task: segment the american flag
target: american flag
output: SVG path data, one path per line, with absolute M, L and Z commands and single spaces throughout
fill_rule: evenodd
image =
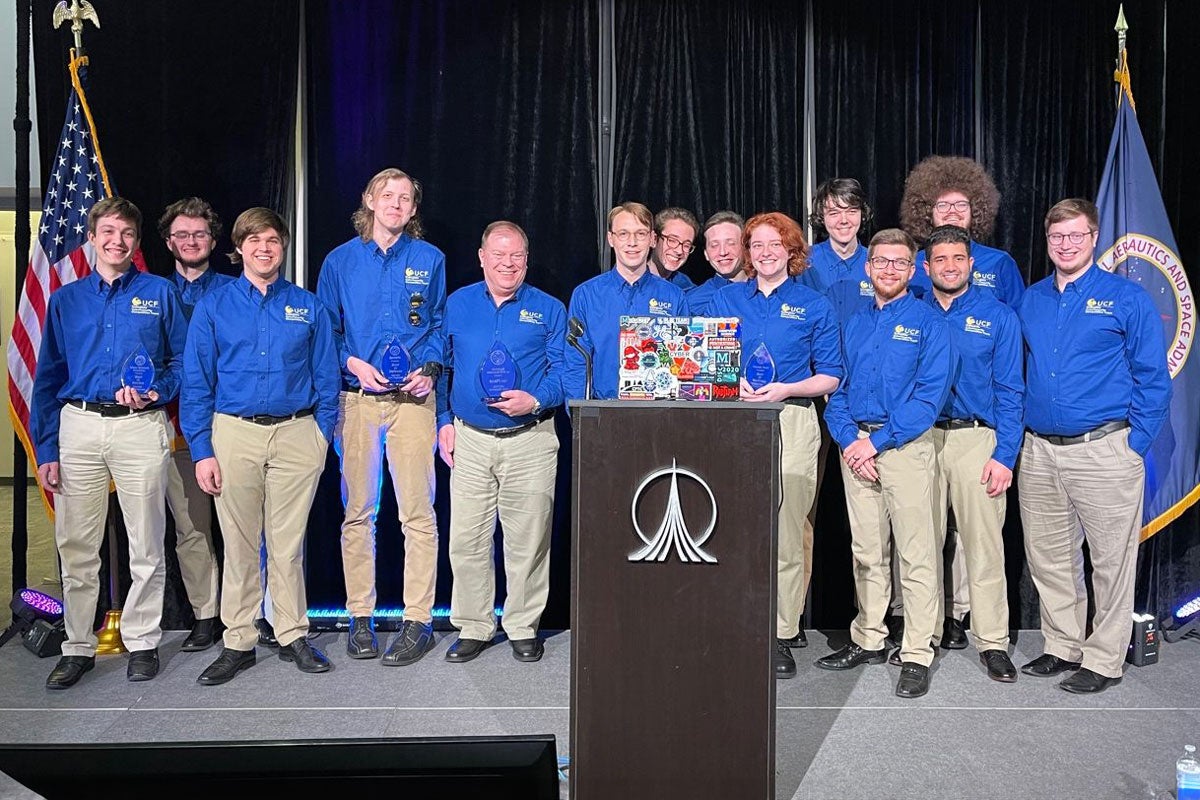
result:
M 50 295 L 62 286 L 85 277 L 91 272 L 95 257 L 94 249 L 87 241 L 87 214 L 93 205 L 111 193 L 84 92 L 83 81 L 86 77 L 87 57 L 75 57 L 70 64 L 73 89 L 68 100 L 65 120 L 44 199 L 36 243 L 29 263 L 7 352 L 9 404 L 15 431 L 22 441 L 31 464 L 35 463 L 29 432 L 29 410 L 45 318 Z M 43 494 L 49 507 L 52 498 Z

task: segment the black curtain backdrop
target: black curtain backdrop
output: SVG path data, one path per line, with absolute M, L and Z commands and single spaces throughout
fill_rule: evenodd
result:
M 310 2 L 306 4 L 309 120 L 310 285 L 315 286 L 321 262 L 330 249 L 354 235 L 349 219 L 369 178 L 385 166 L 398 166 L 423 183 L 422 213 L 428 240 L 446 252 L 449 291 L 481 279 L 477 253 L 483 227 L 503 217 L 519 223 L 530 236 L 529 282 L 567 302 L 574 286 L 593 273 L 598 257 L 596 240 L 596 6 L 591 0 L 534 4 L 514 2 L 395 3 L 391 2 Z M 336 462 L 331 458 L 310 517 L 309 564 L 330 564 L 330 569 L 309 570 L 309 607 L 342 608 L 345 600 L 339 541 L 342 511 Z M 561 629 L 569 626 L 569 424 L 560 414 L 560 454 L 550 600 L 542 626 Z M 379 607 L 401 607 L 403 545 L 390 478 L 385 477 L 376 533 Z M 436 510 L 442 542 L 437 597 L 439 606 L 449 605 L 451 581 L 446 540 L 449 520 L 448 473 L 439 460 Z
M 214 254 L 213 268 L 236 275 L 224 255 L 231 249 L 227 233 L 238 213 L 253 206 L 269 206 L 288 216 L 290 205 L 299 36 L 299 5 L 288 0 L 261 0 L 252 4 L 230 0 L 131 0 L 97 5 L 102 29 L 86 24 L 83 43 L 90 58 L 86 91 L 113 190 L 134 202 L 144 214 L 142 248 L 152 273 L 170 275 L 175 263 L 157 233 L 157 219 L 167 204 L 194 193 L 207 199 L 225 222 L 226 233 Z M 34 3 L 33 33 L 42 185 L 46 187 L 69 92 L 69 24 L 55 31 L 51 19 L 55 2 Z M 168 522 L 166 541 L 168 580 L 163 623 L 166 628 L 190 627 L 193 617 L 179 576 L 173 523 Z M 122 543 L 121 583 L 128 585 L 127 549 Z M 107 551 L 104 547 L 102 583 L 107 586 Z
M 616 3 L 615 25 L 616 107 L 613 201 L 639 200 L 655 211 L 671 204 L 691 209 L 702 222 L 716 210 L 732 209 L 746 215 L 777 208 L 797 217 L 803 210 L 803 105 L 806 2 L 775 0 L 747 4 L 732 0 L 705 3 L 651 0 L 630 0 Z M 684 269 L 698 283 L 713 274 L 702 256 L 702 239 Z

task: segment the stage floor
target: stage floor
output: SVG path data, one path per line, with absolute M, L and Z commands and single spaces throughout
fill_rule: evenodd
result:
M 846 632 L 809 632 L 810 647 L 798 651 L 799 676 L 778 684 L 777 747 L 777 798 L 1032 798 L 1120 800 L 1173 797 L 1175 760 L 1186 743 L 1200 744 L 1200 639 L 1164 646 L 1159 665 L 1129 669 L 1122 684 L 1094 697 L 1073 696 L 1056 688 L 1057 680 L 1022 677 L 1013 685 L 988 681 L 973 649 L 945 652 L 935 663 L 929 695 L 903 702 L 892 694 L 898 667 L 868 666 L 843 674 L 813 668 L 812 661 L 845 641 Z M 559 756 L 569 756 L 569 631 L 549 636 L 543 661 L 525 665 L 514 660 L 505 641 L 466 665 L 449 665 L 442 658 L 453 637 L 440 633 L 437 648 L 415 666 L 385 669 L 378 661 L 353 661 L 344 654 L 345 634 L 322 634 L 313 641 L 334 660 L 334 672 L 307 676 L 260 647 L 258 665 L 222 687 L 201 687 L 194 680 L 218 652 L 180 653 L 183 632 L 171 632 L 163 639 L 161 675 L 146 684 L 125 681 L 125 657 L 106 657 L 71 691 L 48 692 L 43 683 L 55 659 L 37 659 L 15 641 L 0 649 L 0 742 L 180 741 L 354 737 L 462 736 L 551 733 L 557 737 Z M 1041 634 L 1021 631 L 1013 660 L 1019 665 L 1041 653 Z

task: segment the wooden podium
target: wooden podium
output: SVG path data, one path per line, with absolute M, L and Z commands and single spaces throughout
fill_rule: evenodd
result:
M 573 438 L 571 734 L 571 795 L 574 800 L 661 798 L 774 798 L 775 684 L 772 659 L 775 636 L 777 524 L 780 456 L 778 404 L 617 401 L 572 401 Z

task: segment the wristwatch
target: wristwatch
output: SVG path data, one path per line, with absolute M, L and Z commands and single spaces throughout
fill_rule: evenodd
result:
M 530 413 L 534 415 L 539 414 L 542 410 L 542 406 L 539 400 L 535 396 L 533 406 Z

